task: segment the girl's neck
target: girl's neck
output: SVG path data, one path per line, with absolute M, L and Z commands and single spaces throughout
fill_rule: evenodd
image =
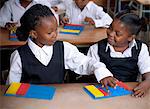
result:
M 20 0 L 20 3 L 22 7 L 26 8 L 31 2 L 32 1 L 28 1 Z
M 121 52 L 122 53 L 130 46 L 126 45 L 128 46 L 118 47 L 114 47 L 114 50 L 117 52 Z

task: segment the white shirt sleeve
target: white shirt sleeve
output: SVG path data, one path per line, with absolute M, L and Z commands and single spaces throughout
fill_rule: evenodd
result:
M 98 7 L 96 13 L 96 19 L 93 19 L 95 23 L 95 27 L 109 27 L 109 26 L 112 22 L 113 20 L 108 14 L 104 12 L 102 7 Z
M 8 21 L 9 23 L 11 19 L 11 11 L 9 2 L 8 0 L 0 10 L 0 25 L 1 27 L 5 27 L 5 26 Z
M 68 69 L 69 69 L 77 73 L 78 74 L 85 75 L 89 75 L 94 73 L 96 77 L 98 82 L 102 79 L 108 76 L 113 76 L 109 70 L 108 70 L 104 64 L 90 57 L 86 56 L 78 51 L 77 47 L 69 43 L 65 42 L 64 43 L 64 52 L 65 64 L 65 68 Z
M 56 5 L 55 6 L 60 10 L 66 10 L 66 7 L 64 2 L 62 0 L 62 2 Z
M 145 45 L 147 44 L 142 44 L 141 50 L 138 58 L 138 65 L 140 73 L 143 74 L 149 72 L 150 72 L 150 57 L 148 49 L 149 48 Z
M 91 57 L 98 61 L 100 61 L 100 58 L 98 54 L 98 44 L 95 44 L 91 46 L 90 47 L 88 51 L 87 56 Z
M 6 84 L 11 84 L 13 82 L 20 82 L 22 73 L 22 68 L 21 59 L 19 54 L 17 50 L 16 50 L 11 54 L 10 63 L 10 69 Z

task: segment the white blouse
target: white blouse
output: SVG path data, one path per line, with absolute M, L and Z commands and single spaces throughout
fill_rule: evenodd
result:
M 73 71 L 78 74 L 85 75 L 89 75 L 94 73 L 96 77 L 98 82 L 102 79 L 108 76 L 112 76 L 112 75 L 109 70 L 107 70 L 105 65 L 103 63 L 99 62 L 92 58 L 86 56 L 78 51 L 77 47 L 67 42 L 63 42 L 64 44 L 64 59 L 65 69 L 69 69 Z M 20 82 L 21 77 L 22 73 L 22 65 L 20 56 L 17 50 L 15 50 L 12 54 L 10 60 L 10 69 L 7 81 L 7 84 L 9 84 L 12 82 Z M 41 48 L 38 46 L 33 42 L 29 39 L 28 38 L 28 43 L 29 47 L 35 56 L 43 65 L 47 66 L 51 59 L 53 52 L 53 46 L 48 46 L 46 45 Z
M 148 49 L 149 48 L 145 45 L 147 44 L 142 43 L 141 51 L 140 52 L 138 58 L 138 62 L 137 64 L 139 68 L 140 73 L 143 74 L 149 72 L 150 72 L 150 57 Z M 133 41 L 129 43 L 129 48 L 126 49 L 123 53 L 119 52 L 116 52 L 113 47 L 114 46 L 112 46 L 108 43 L 106 47 L 106 52 L 109 46 L 110 49 L 110 56 L 113 57 L 125 58 L 126 57 L 131 57 L 132 55 L 131 51 L 132 47 L 136 46 L 137 49 L 137 44 L 135 40 L 133 40 Z M 100 58 L 98 54 L 98 44 L 95 44 L 90 47 L 87 55 L 99 61 L 100 61 Z

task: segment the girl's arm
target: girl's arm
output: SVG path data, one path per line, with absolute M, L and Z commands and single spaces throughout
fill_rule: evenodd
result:
M 150 87 L 150 65 L 149 61 L 150 63 L 150 58 L 148 48 L 145 44 L 142 44 L 141 50 L 138 58 L 138 64 L 139 70 L 142 75 L 143 82 L 142 80 L 142 82 L 138 84 L 138 86 L 133 89 L 134 93 L 133 96 L 138 97 L 144 97 L 148 91 Z
M 9 84 L 13 82 L 20 82 L 22 73 L 22 68 L 21 59 L 19 54 L 17 50 L 16 50 L 11 54 L 10 63 L 10 69 L 6 84 Z
M 109 16 L 109 14 L 104 12 L 102 7 L 98 7 L 96 13 L 96 19 L 93 19 L 95 23 L 95 27 L 110 27 L 108 26 L 112 23 L 113 19 Z
M 110 71 L 106 68 L 105 64 L 102 63 L 90 57 L 86 56 L 80 52 L 78 51 L 77 47 L 69 43 L 65 42 L 64 43 L 64 52 L 65 64 L 65 68 L 68 69 L 69 69 L 77 73 L 78 74 L 82 75 L 86 75 L 95 74 L 96 77 L 98 82 L 100 82 L 100 80 L 104 78 L 109 76 L 113 76 Z
M 5 27 L 6 23 L 8 22 L 12 22 L 11 19 L 12 15 L 11 17 L 12 11 L 11 13 L 12 10 L 10 8 L 10 3 L 9 2 L 11 1 L 7 1 L 4 5 L 0 10 L 0 20 L 1 18 L 0 23 L 0 27 Z

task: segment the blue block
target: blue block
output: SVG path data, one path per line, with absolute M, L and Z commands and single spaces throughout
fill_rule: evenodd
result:
M 51 86 L 42 86 L 34 85 L 30 85 L 30 87 L 28 91 L 27 92 L 24 97 L 29 98 L 45 99 L 47 99 L 51 100 L 53 97 L 55 92 L 55 88 Z
M 78 30 L 83 31 L 84 29 L 84 27 L 82 26 L 64 26 L 64 30 L 65 29 Z
M 79 33 L 81 32 L 77 33 L 67 32 L 61 32 L 59 33 L 66 34 L 77 35 L 81 34 Z

